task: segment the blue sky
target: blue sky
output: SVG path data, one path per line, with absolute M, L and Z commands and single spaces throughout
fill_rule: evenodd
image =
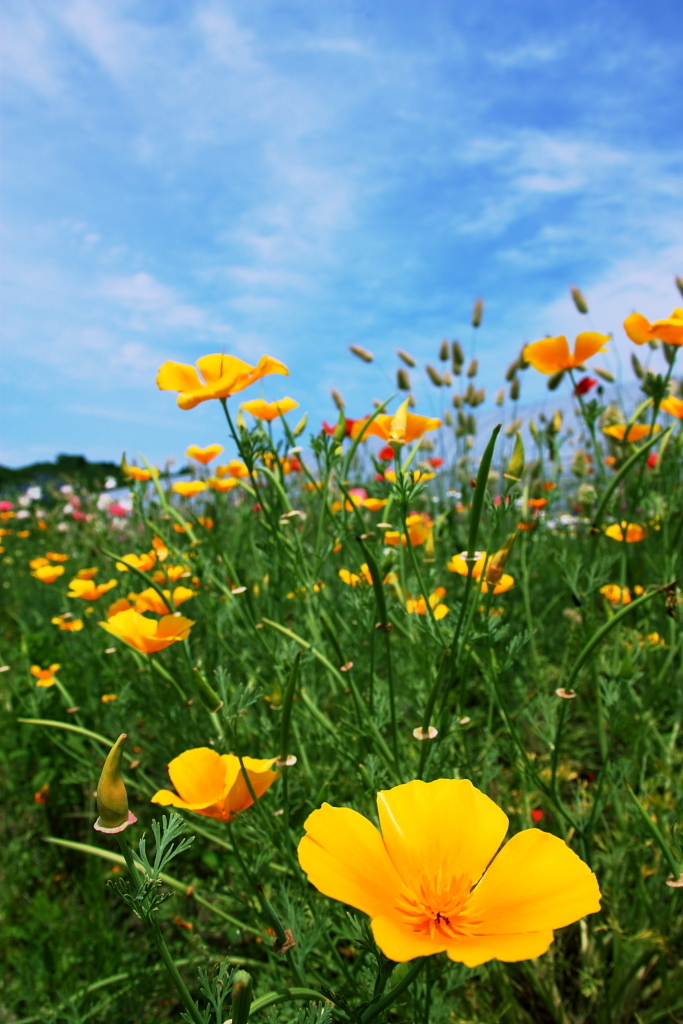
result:
M 591 303 L 590 327 L 615 333 L 611 354 L 600 362 L 626 370 L 630 349 L 620 323 L 633 308 L 655 318 L 682 302 L 672 281 L 683 269 L 683 15 L 674 0 L 455 2 L 451 0 L 253 0 L 249 3 L 205 0 L 4 0 L 0 9 L 3 58 L 4 211 L 0 463 L 18 465 L 65 451 L 102 459 L 142 451 L 153 461 L 182 456 L 186 444 L 224 440 L 220 409 L 212 402 L 185 413 L 154 386 L 155 369 L 167 358 L 190 363 L 203 354 L 225 350 L 254 362 L 266 352 L 287 362 L 292 377 L 266 379 L 264 396 L 297 398 L 315 426 L 334 415 L 329 388 L 339 388 L 353 417 L 393 392 L 398 346 L 433 364 L 441 338 L 459 338 L 468 353 L 475 342 L 469 321 L 473 299 L 482 296 L 487 306 L 476 344 L 489 407 L 507 365 L 525 341 L 587 327 L 569 299 L 568 286 L 580 284 Z M 420 371 L 413 376 L 419 412 L 440 413 L 445 400 Z M 545 383 L 530 371 L 523 377 L 523 399 L 542 399 Z M 377 357 L 368 367 L 347 353 L 350 342 L 367 346 Z

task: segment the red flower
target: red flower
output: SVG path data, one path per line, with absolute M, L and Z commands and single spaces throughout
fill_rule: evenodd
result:
M 128 510 L 123 506 L 116 503 L 109 506 L 108 509 L 109 514 L 114 517 L 123 518 L 128 514 Z
M 252 511 L 257 514 L 263 511 L 262 505 L 258 502 L 256 502 L 252 507 Z
M 432 468 L 437 469 L 443 465 L 443 459 L 438 457 L 434 457 L 427 460 L 428 463 Z
M 534 823 L 538 823 L 542 820 L 544 816 L 544 812 L 540 808 L 536 808 L 531 811 L 531 817 Z
M 380 450 L 378 454 L 378 458 L 383 461 L 392 461 L 394 457 L 394 453 L 391 447 L 387 445 Z
M 295 456 L 289 457 L 290 467 L 293 472 L 300 472 L 302 467 L 301 468 L 301 463 L 299 459 Z
M 653 453 L 648 456 L 647 460 L 647 464 L 649 468 L 653 468 L 657 466 L 659 457 L 657 453 Z
M 375 480 L 378 482 L 384 482 L 385 479 L 382 473 L 376 473 L 375 476 Z
M 345 437 L 350 437 L 352 428 L 356 421 L 355 419 L 345 418 Z M 331 425 L 324 421 L 323 420 L 322 426 L 325 433 L 329 435 L 333 435 L 337 428 L 337 424 Z M 393 458 L 393 451 L 392 456 Z
M 575 395 L 584 395 L 598 383 L 597 379 L 594 379 L 587 376 L 577 382 L 575 390 Z

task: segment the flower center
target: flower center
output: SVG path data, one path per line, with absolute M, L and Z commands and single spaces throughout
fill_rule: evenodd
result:
M 468 933 L 466 909 L 472 885 L 471 879 L 464 875 L 453 876 L 449 879 L 429 878 L 423 875 L 418 886 L 404 892 L 397 901 L 397 909 L 410 929 L 428 935 L 430 939 L 440 936 L 447 940 Z

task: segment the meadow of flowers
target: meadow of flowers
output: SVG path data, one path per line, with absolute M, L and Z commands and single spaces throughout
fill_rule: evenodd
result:
M 683 394 L 674 364 L 683 340 L 683 308 L 653 323 L 636 312 L 625 319 L 639 395 L 629 403 L 599 361 L 613 339 L 593 330 L 531 342 L 507 370 L 492 434 L 477 438 L 477 408 L 486 398 L 458 342 L 444 342 L 426 371 L 445 408 L 440 418 L 421 415 L 410 395 L 416 360 L 400 350 L 396 394 L 363 415 L 334 394 L 339 416 L 316 433 L 296 399 L 257 399 L 258 381 L 289 370 L 269 355 L 252 365 L 225 353 L 206 355 L 194 367 L 167 361 L 158 371 L 157 387 L 175 393 L 190 441 L 187 474 L 123 459 L 124 492 L 113 478 L 96 493 L 66 481 L 4 491 L 0 505 L 2 633 L 0 637 L 2 837 L 0 1022 L 302 1022 L 642 1024 L 683 1020 L 683 925 L 681 552 L 683 548 Z M 523 422 L 517 413 L 522 375 L 538 373 L 574 404 L 575 420 L 556 412 Z M 208 400 L 216 410 L 214 437 L 193 438 L 191 409 Z M 665 373 L 646 367 L 656 348 Z M 477 302 L 471 319 L 476 332 L 484 311 Z M 352 345 L 358 360 L 372 362 L 372 353 Z

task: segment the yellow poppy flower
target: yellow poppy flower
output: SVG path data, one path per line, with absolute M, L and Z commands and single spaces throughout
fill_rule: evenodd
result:
M 37 557 L 29 561 L 29 567 L 34 571 L 42 567 L 50 565 L 49 559 L 42 557 Z M 12 532 L 10 531 L 2 531 L 5 532 Z
M 441 602 L 441 598 L 445 596 L 446 590 L 442 587 L 438 587 L 428 598 L 429 606 L 433 609 L 435 619 L 439 620 L 445 617 L 449 612 L 449 608 Z M 414 613 L 420 615 L 425 615 L 427 610 L 427 604 L 421 595 L 417 598 L 413 598 L 407 595 L 406 606 L 407 613 Z
M 363 434 L 364 439 L 370 436 L 376 436 L 386 441 L 397 440 L 407 444 L 423 436 L 427 432 L 437 429 L 443 424 L 440 419 L 422 416 L 407 412 L 403 437 L 397 436 L 403 432 L 401 425 L 396 425 L 396 417 L 388 414 L 380 414 L 371 422 Z M 351 429 L 351 438 L 355 439 L 362 433 L 365 426 L 369 422 L 369 417 L 355 422 Z M 392 424 L 393 432 L 396 436 L 392 436 Z
M 378 511 L 386 506 L 388 502 L 388 499 L 381 499 L 369 497 L 363 500 L 363 506 L 372 512 Z
M 605 530 L 605 535 L 615 540 L 630 543 L 642 541 L 647 535 L 647 529 L 637 524 L 623 522 L 613 524 Z
M 98 572 L 99 571 L 98 567 L 91 567 L 78 570 L 77 574 L 77 578 L 83 580 L 88 580 L 93 579 Z
M 249 474 L 248 468 L 244 462 L 238 459 L 234 459 L 225 465 L 216 467 L 216 475 L 220 478 L 228 477 L 243 478 L 247 478 Z
M 68 560 L 69 556 L 65 554 L 53 552 L 46 552 L 46 558 L 51 561 L 60 563 Z
M 202 448 L 196 445 L 190 445 L 185 453 L 186 456 L 206 465 L 223 452 L 224 448 L 219 444 L 213 444 Z
M 213 354 L 201 358 L 196 362 L 204 380 L 202 382 L 194 366 L 168 361 L 160 367 L 156 380 L 160 390 L 173 390 L 179 392 L 177 403 L 180 408 L 188 410 L 209 399 L 225 399 L 249 386 L 267 375 L 275 373 L 289 375 L 287 367 L 279 361 L 269 356 L 262 356 L 257 365 L 252 366 L 236 357 L 222 354 Z
M 186 498 L 193 497 L 207 489 L 207 484 L 199 479 L 194 481 L 181 481 L 173 484 L 172 489 L 175 492 Z
M 630 427 L 627 434 L 627 429 L 626 425 L 620 424 L 614 424 L 603 428 L 604 434 L 621 442 L 634 442 L 659 431 L 661 429 L 659 425 L 652 426 L 651 424 L 634 423 Z
M 61 665 L 55 662 L 46 669 L 42 669 L 36 665 L 31 666 L 30 671 L 33 676 L 37 679 L 36 686 L 49 687 L 54 685 L 56 681 L 55 676 Z
M 76 577 L 69 582 L 69 589 L 67 596 L 71 598 L 78 598 L 90 601 L 95 601 L 118 584 L 118 580 L 112 578 L 106 583 L 96 585 L 92 579 L 80 579 Z
M 658 339 L 675 346 L 683 345 L 683 308 L 675 308 L 669 318 L 656 321 L 651 323 L 642 314 L 634 313 L 627 317 L 623 324 L 625 330 L 628 336 L 634 343 L 641 345 L 649 341 Z
M 152 545 L 157 558 L 161 562 L 165 561 L 169 554 L 169 550 L 164 541 L 159 536 L 155 536 L 152 541 Z
M 523 359 L 540 372 L 547 375 L 551 375 L 580 366 L 588 359 L 600 351 L 604 351 L 604 346 L 611 336 L 592 332 L 581 332 L 575 339 L 574 352 L 570 353 L 567 338 L 563 335 L 545 338 L 527 345 L 523 348 Z
M 683 400 L 679 399 L 674 396 L 670 396 L 661 403 L 660 408 L 667 413 L 679 419 L 683 419 Z
M 515 584 L 514 578 L 510 575 L 500 571 L 502 567 L 496 560 L 500 552 L 489 559 L 486 571 L 486 575 L 481 585 L 482 592 L 487 593 L 491 584 L 493 588 L 493 593 L 498 594 L 506 592 L 513 588 Z M 452 557 L 447 564 L 448 570 L 464 576 L 469 575 L 468 564 L 464 553 Z M 479 579 L 486 563 L 487 552 L 477 552 L 477 558 L 472 567 L 471 575 L 475 581 Z
M 125 475 L 132 479 L 139 481 L 147 481 L 151 479 L 153 475 L 158 477 L 158 471 L 153 471 L 135 466 L 129 465 L 125 467 Z
M 68 615 L 61 615 L 52 618 L 50 623 L 57 625 L 62 631 L 72 631 L 76 632 L 83 630 L 83 620 L 76 618 L 72 618 Z
M 109 605 L 106 611 L 106 618 L 109 619 L 118 613 L 132 608 L 133 606 L 127 598 L 121 598 Z
M 365 583 L 372 585 L 372 577 L 367 564 L 363 563 L 358 574 L 342 568 L 338 572 L 339 577 L 348 585 L 355 587 Z
M 156 591 L 150 587 L 138 594 L 129 594 L 129 599 L 135 600 L 135 610 L 140 613 L 148 611 L 161 615 L 169 615 L 169 608 Z M 173 603 L 177 607 L 195 596 L 193 591 L 187 587 L 179 586 L 173 589 Z M 163 594 L 168 599 L 171 595 L 170 590 L 164 590 Z
M 269 403 L 262 399 L 257 399 L 248 401 L 241 404 L 240 408 L 249 413 L 256 418 L 270 422 L 277 418 L 298 407 L 299 403 L 288 396 L 282 399 L 271 403 Z
M 432 472 L 417 469 L 411 471 L 405 475 L 412 476 L 414 483 L 421 482 L 425 482 L 435 478 L 436 474 Z M 395 482 L 397 478 L 395 470 L 391 469 L 387 469 L 384 474 L 384 478 L 389 482 Z
M 467 780 L 440 779 L 429 783 L 414 781 L 377 794 L 381 832 L 367 819 L 352 809 L 324 805 L 308 817 L 298 851 L 300 864 L 313 885 L 324 894 L 370 915 L 375 942 L 389 959 L 400 962 L 445 951 L 450 959 L 474 967 L 495 959 L 511 962 L 542 956 L 553 941 L 553 931 L 599 910 L 600 891 L 595 875 L 561 839 L 534 827 L 514 835 L 500 851 L 509 820 L 497 805 Z
M 159 790 L 152 798 L 152 802 L 165 806 L 175 806 L 227 822 L 254 802 L 242 772 L 239 760 L 234 754 L 219 755 L 217 751 L 204 747 L 188 750 L 172 760 L 168 766 L 169 774 L 177 794 L 169 790 Z M 270 770 L 276 759 L 256 759 L 244 757 L 243 762 L 256 797 L 261 797 L 280 775 Z
M 55 582 L 65 571 L 64 567 L 60 565 L 54 565 L 46 564 L 38 567 L 30 574 L 44 583 L 50 584 Z
M 212 477 L 207 480 L 208 487 L 220 493 L 226 493 L 238 486 L 238 479 L 234 477 L 230 477 L 226 479 L 221 479 L 218 477 Z
M 171 582 L 175 582 L 182 577 L 191 575 L 190 571 L 187 566 L 179 565 L 168 565 L 165 570 L 167 578 Z
M 131 608 L 114 614 L 107 622 L 99 622 L 100 626 L 132 647 L 144 653 L 150 654 L 164 649 L 176 642 L 188 637 L 194 622 L 179 615 L 167 615 L 159 620 L 150 619 Z
M 135 568 L 141 571 L 146 572 L 154 566 L 156 562 L 156 555 L 155 551 L 151 551 L 138 556 L 134 553 L 127 554 L 122 557 L 122 561 L 115 564 L 118 571 L 125 572 L 129 571 L 129 567 Z

